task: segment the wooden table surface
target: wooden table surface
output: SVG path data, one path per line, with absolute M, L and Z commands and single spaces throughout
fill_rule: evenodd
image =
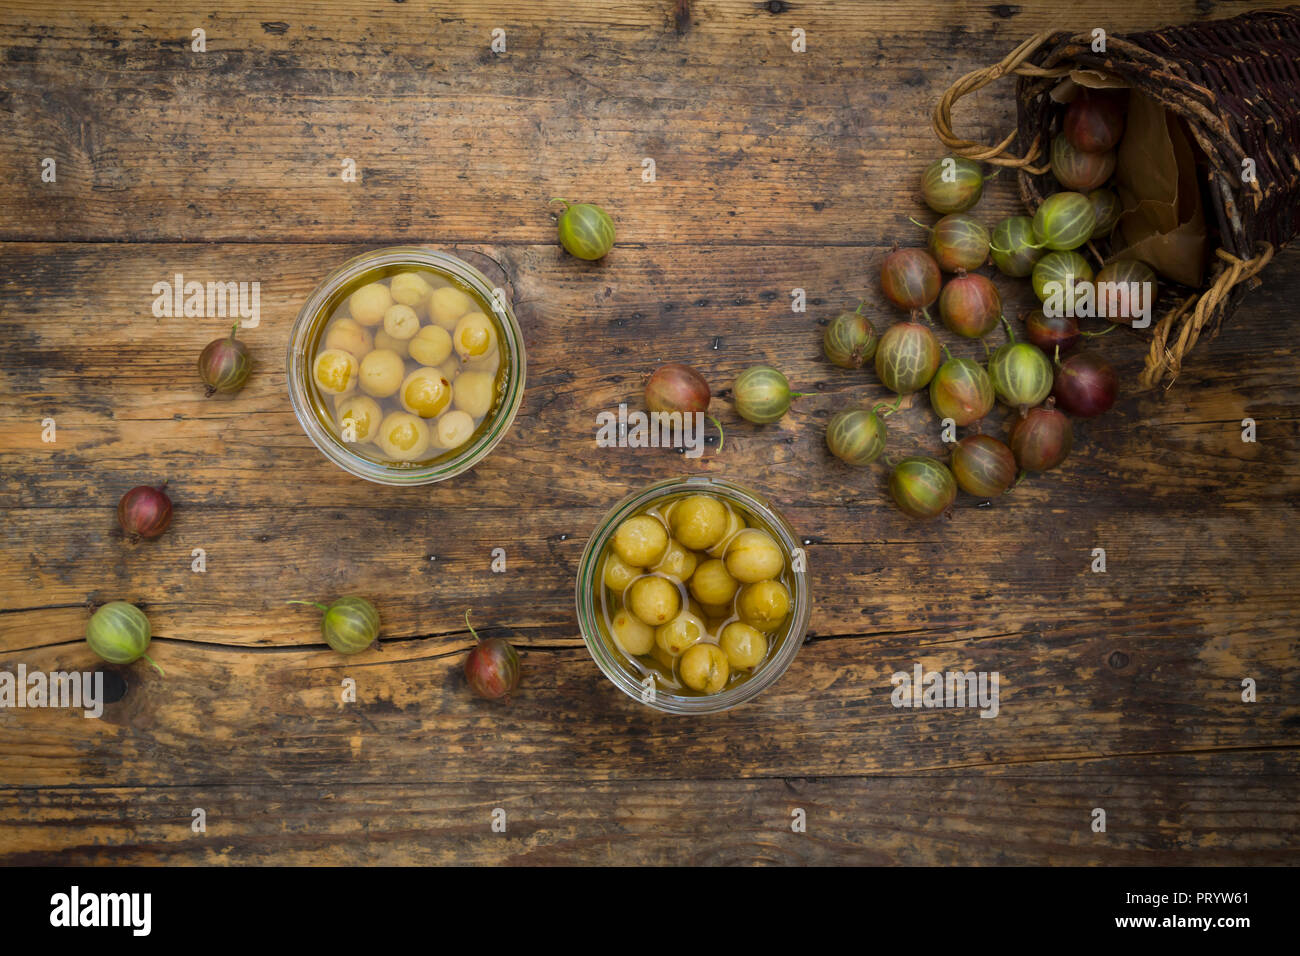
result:
M 0 670 L 86 670 L 98 663 L 83 639 L 88 601 L 132 600 L 149 612 L 164 678 L 131 664 L 99 721 L 61 709 L 0 710 L 0 862 L 29 863 L 1297 863 L 1299 390 L 1296 385 L 1300 251 L 1282 252 L 1221 336 L 1198 347 L 1169 392 L 1136 391 L 1146 341 L 1128 329 L 1097 341 L 1124 377 L 1122 399 L 1108 416 L 1079 423 L 1068 463 L 987 507 L 963 494 L 950 520 L 916 525 L 884 502 L 885 467 L 851 470 L 825 452 L 823 426 L 836 409 L 884 396 L 873 376 L 832 369 L 820 355 L 822 324 L 862 296 L 878 326 L 893 320 L 876 287 L 876 266 L 890 243 L 919 244 L 919 170 L 939 153 L 928 112 L 951 81 L 1044 28 L 1140 30 L 1270 5 L 1159 0 L 1147 3 L 745 2 L 741 0 L 420 2 L 10 3 L 0 9 L 0 273 L 0 507 Z M 283 360 L 290 323 L 320 277 L 353 254 L 402 242 L 456 251 L 509 291 L 525 334 L 530 377 L 517 422 L 493 455 L 470 473 L 436 486 L 401 490 L 355 480 L 325 461 L 298 426 L 288 401 Z M 806 539 L 815 602 L 808 642 L 781 681 L 753 703 L 708 719 L 659 716 L 622 695 L 600 674 L 578 636 L 572 594 L 577 560 L 598 519 L 620 497 L 655 480 L 687 474 L 726 475 L 765 493 Z M 595 447 L 596 414 L 640 399 L 643 375 L 673 359 L 704 370 L 728 438 L 701 457 Z M 248 387 L 234 399 L 204 399 L 193 368 L 198 351 L 228 324 L 219 318 L 155 318 L 152 285 L 181 272 L 187 279 L 261 282 L 261 325 L 242 334 L 257 362 Z M 894 709 L 890 674 L 914 666 L 1000 672 L 1001 712 Z M 508 626 L 523 655 L 524 684 L 508 706 L 474 699 L 463 684 L 467 608 L 488 636 Z M 312 613 L 284 601 L 367 594 L 383 614 L 383 646 L 346 660 L 323 646 Z M 779 365 L 806 396 L 780 424 L 755 428 L 734 415 L 725 393 L 738 370 L 760 361 Z M 557 249 L 548 198 L 598 201 L 617 218 L 620 242 L 602 263 L 580 263 Z M 115 501 L 129 486 L 167 481 L 177 512 L 165 537 L 132 546 L 116 528 Z M 1003 82 L 962 101 L 961 131 L 991 142 L 1012 124 L 1012 87 Z M 896 454 L 943 449 L 924 397 L 889 422 Z M 1010 179 L 994 180 L 976 214 L 990 224 L 1018 209 Z M 357 681 L 357 703 L 339 702 L 345 677 Z M 808 312 L 791 311 L 792 289 L 806 289 Z M 1106 549 L 1107 572 L 1091 572 L 1093 548 Z M 1242 442 L 1242 419 L 1257 422 L 1258 442 Z M 1024 283 L 997 280 L 1016 304 Z

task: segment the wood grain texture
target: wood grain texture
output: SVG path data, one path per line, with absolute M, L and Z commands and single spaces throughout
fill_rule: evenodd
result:
M 1278 755 L 1246 781 L 1231 778 L 1234 760 L 1213 755 L 1191 759 L 1060 763 L 1050 779 L 1014 773 L 858 778 L 716 779 L 564 784 L 540 782 L 530 786 L 479 783 L 451 785 L 434 780 L 378 786 L 345 783 L 267 788 L 242 786 L 0 791 L 0 860 L 9 864 L 105 864 L 127 858 L 143 864 L 453 864 L 468 860 L 511 865 L 1027 865 L 1211 865 L 1237 859 L 1265 865 L 1293 862 L 1297 811 L 1297 768 L 1291 755 Z M 1107 810 L 1107 832 L 1093 833 L 1090 824 L 1095 807 Z M 197 835 L 191 828 L 195 807 L 205 811 L 207 831 Z M 802 834 L 791 830 L 795 810 L 803 810 L 807 828 Z M 497 808 L 505 812 L 505 833 L 490 829 Z
M 1027 35 L 1046 28 L 1141 30 L 1206 16 L 1215 5 L 1182 0 L 1132 4 L 995 4 L 941 0 L 775 4 L 738 0 L 691 3 L 690 28 L 680 31 L 673 1 L 605 3 L 346 3 L 277 5 L 272 21 L 256 1 L 211 7 L 180 3 L 128 13 L 97 3 L 68 3 L 53 22 L 47 3 L 11 2 L 0 15 L 7 56 L 0 60 L 0 83 L 12 132 L 0 144 L 0 238 L 219 240 L 291 240 L 540 242 L 551 238 L 546 201 L 576 191 L 617 211 L 621 239 L 626 244 L 773 240 L 817 245 L 872 240 L 905 227 L 905 207 L 877 199 L 915 194 L 917 158 L 940 155 L 927 118 L 940 93 L 964 71 L 997 62 Z M 973 138 L 995 142 L 1014 126 L 1010 83 L 965 99 L 960 130 Z M 59 161 L 59 183 L 41 183 L 39 161 L 49 155 Z M 355 160 L 360 182 L 348 186 L 339 178 L 343 157 Z M 191 30 L 206 30 L 207 53 L 191 51 Z M 506 53 L 490 51 L 492 29 L 506 30 Z M 791 51 L 794 28 L 806 31 L 807 53 Z M 646 157 L 656 162 L 655 183 L 641 181 Z M 1224 13 L 1281 4 L 1233 3 Z
M 951 520 L 917 526 L 885 503 L 885 468 L 849 469 L 827 454 L 823 426 L 837 409 L 884 397 L 873 375 L 830 368 L 821 356 L 822 324 L 862 296 L 878 328 L 895 318 L 876 291 L 876 266 L 894 240 L 915 244 L 919 165 L 938 152 L 925 115 L 950 78 L 996 58 L 1037 28 L 1102 24 L 1113 32 L 1196 19 L 1214 6 L 1170 1 L 1062 12 L 1059 6 L 925 3 L 891 4 L 613 3 L 573 4 L 301 5 L 122 12 L 91 3 L 0 10 L 0 103 L 12 130 L 0 151 L 0 513 L 0 668 L 90 669 L 85 602 L 127 599 L 147 609 L 166 678 L 129 666 L 101 721 L 60 710 L 0 710 L 0 862 L 353 863 L 1298 863 L 1296 829 L 1300 447 L 1295 311 L 1300 253 L 1284 251 L 1221 337 L 1198 348 L 1169 393 L 1134 392 L 1146 342 L 1124 329 L 1095 342 L 1127 384 L 1113 412 L 1076 426 L 1076 449 L 1065 465 L 990 505 L 962 495 Z M 292 417 L 282 369 L 290 324 L 315 283 L 347 257 L 395 240 L 454 250 L 508 290 L 525 333 L 530 382 L 515 426 L 489 459 L 456 481 L 405 491 L 352 480 L 317 453 Z M 807 541 L 815 606 L 808 642 L 783 680 L 753 703 L 702 722 L 653 714 L 615 691 L 592 663 L 575 628 L 572 579 L 588 536 L 617 498 L 680 473 L 730 476 L 766 494 Z M 639 402 L 644 374 L 673 359 L 704 370 L 728 437 L 695 461 L 667 451 L 595 448 L 596 413 Z M 180 272 L 188 278 L 261 282 L 261 325 L 244 333 L 257 364 L 236 399 L 203 398 L 194 358 L 225 320 L 153 318 L 151 286 Z M 913 666 L 1000 672 L 1000 716 L 892 708 L 890 674 Z M 579 188 L 617 212 L 621 242 L 602 263 L 578 263 L 558 251 L 545 199 Z M 525 685 L 506 707 L 473 700 L 463 684 L 467 607 L 485 635 L 508 633 L 524 655 Z M 383 645 L 346 661 L 321 644 L 315 612 L 284 600 L 367 594 L 383 615 Z M 757 361 L 777 364 L 806 395 L 780 424 L 759 428 L 738 420 L 727 398 L 734 374 Z M 167 479 L 177 511 L 164 538 L 132 546 L 117 532 L 113 506 L 127 487 Z M 937 428 L 923 395 L 890 420 L 891 450 L 942 452 Z M 990 139 L 1010 121 L 1010 96 L 992 89 L 970 98 L 969 134 Z M 1017 208 L 1011 183 L 994 181 L 978 213 L 990 222 Z M 1023 285 L 996 277 L 1012 314 L 1032 300 Z M 356 155 L 362 183 L 339 183 L 337 156 Z M 501 805 L 514 822 L 506 837 L 489 832 L 486 815 Z M 58 184 L 38 183 L 42 155 L 60 156 Z M 809 54 L 788 54 L 791 27 L 808 30 Z M 192 807 L 209 809 L 209 836 L 189 832 Z M 1087 829 L 1092 807 L 1108 807 L 1108 835 Z M 789 833 L 793 806 L 809 810 L 809 834 Z M 492 27 L 507 29 L 508 53 L 487 52 Z M 208 30 L 209 53 L 188 51 L 193 27 Z M 657 157 L 658 182 L 641 183 L 640 158 Z M 342 678 L 357 680 L 357 703 L 338 702 Z M 1089 571 L 1094 547 L 1107 548 L 1107 574 Z M 508 551 L 505 575 L 488 568 L 496 546 Z M 1240 441 L 1244 417 L 1257 421 L 1258 443 Z M 190 572 L 192 549 L 206 550 L 207 573 Z M 808 313 L 791 312 L 792 289 L 806 290 Z M 1257 681 L 1259 701 L 1241 702 L 1244 677 Z M 40 440 L 45 417 L 57 421 L 57 442 Z M 982 350 L 943 334 L 959 355 Z

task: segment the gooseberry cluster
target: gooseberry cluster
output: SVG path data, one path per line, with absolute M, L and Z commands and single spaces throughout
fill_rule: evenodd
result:
M 959 490 L 987 499 L 1007 492 L 1025 473 L 1046 471 L 1061 465 L 1074 446 L 1070 416 L 1091 417 L 1110 409 L 1118 395 L 1118 376 L 1095 352 L 1068 353 L 1089 333 L 1081 331 L 1072 312 L 1046 308 L 1026 317 L 1026 341 L 1019 341 L 1004 313 L 1001 295 L 991 278 L 977 271 L 990 261 L 1006 277 L 1029 277 L 1041 302 L 1059 303 L 1064 287 L 1067 301 L 1095 278 L 1079 247 L 1112 231 L 1120 214 L 1119 196 L 1104 186 L 1116 167 L 1114 149 L 1123 128 L 1123 112 L 1110 97 L 1085 98 L 1067 112 L 1066 131 L 1054 143 L 1052 169 L 1066 190 L 1050 195 L 1033 217 L 1008 217 L 990 233 L 969 211 L 981 200 L 986 176 L 977 162 L 949 155 L 929 165 L 922 176 L 921 193 L 927 205 L 942 217 L 931 227 L 926 248 L 894 248 L 880 265 L 880 286 L 886 300 L 909 314 L 879 333 L 860 307 L 835 316 L 826 327 L 822 349 L 832 365 L 853 370 L 873 364 L 879 382 L 898 396 L 895 403 L 839 410 L 827 424 L 826 441 L 831 453 L 850 465 L 865 466 L 881 458 L 888 442 L 885 418 L 897 410 L 904 396 L 926 389 L 935 415 L 957 427 L 976 429 L 955 443 L 948 461 L 917 455 L 890 462 L 889 492 L 899 510 L 916 519 L 930 520 L 950 509 Z M 953 355 L 934 333 L 931 306 L 949 333 L 984 344 L 984 361 Z M 1005 442 L 979 430 L 999 400 L 1015 411 Z M 1152 270 L 1133 259 L 1106 266 L 1121 281 L 1154 281 Z M 993 350 L 986 338 L 1001 324 L 1006 341 Z

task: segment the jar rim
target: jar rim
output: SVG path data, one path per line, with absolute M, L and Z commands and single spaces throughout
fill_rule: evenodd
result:
M 591 535 L 579 561 L 575 598 L 579 628 L 587 649 L 606 678 L 627 695 L 653 709 L 671 714 L 703 714 L 721 712 L 753 699 L 781 677 L 793 661 L 805 639 L 811 613 L 811 598 L 806 569 L 792 572 L 792 599 L 788 630 L 774 658 L 744 682 L 713 695 L 697 697 L 661 693 L 657 689 L 648 701 L 643 696 L 643 684 L 621 664 L 600 633 L 596 598 L 600 558 L 619 524 L 648 503 L 672 495 L 701 491 L 712 493 L 752 510 L 776 535 L 788 555 L 803 545 L 785 518 L 758 493 L 727 479 L 710 476 L 691 476 L 661 481 L 625 496 L 604 515 Z
M 422 485 L 444 480 L 465 472 L 487 457 L 510 429 L 522 401 L 526 377 L 526 360 L 522 332 L 509 302 L 493 288 L 485 276 L 466 261 L 436 249 L 418 246 L 396 246 L 365 252 L 348 259 L 322 279 L 302 306 L 291 329 L 286 358 L 286 378 L 295 415 L 306 434 L 327 459 L 356 477 L 377 483 L 398 486 Z M 490 303 L 502 330 L 502 343 L 509 360 L 505 391 L 486 429 L 474 441 L 449 458 L 427 466 L 402 468 L 370 461 L 350 451 L 313 413 L 307 391 L 309 381 L 307 343 L 319 323 L 329 321 L 321 306 L 345 284 L 371 271 L 402 264 L 425 265 L 459 279 Z

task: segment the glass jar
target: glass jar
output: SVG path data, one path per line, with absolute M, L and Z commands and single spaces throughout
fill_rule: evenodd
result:
M 419 485 L 444 480 L 470 469 L 487 456 L 507 432 L 516 415 L 524 393 L 526 362 L 522 334 L 511 307 L 478 270 L 450 254 L 418 247 L 393 247 L 359 255 L 339 266 L 320 283 L 303 306 L 290 332 L 287 359 L 287 381 L 295 415 L 310 439 L 327 458 L 352 475 L 379 483 L 393 485 Z M 344 291 L 359 282 L 376 281 L 405 267 L 429 269 L 439 274 L 451 284 L 472 292 L 489 305 L 499 326 L 502 362 L 506 364 L 503 388 L 496 405 L 474 436 L 454 453 L 428 463 L 385 463 L 372 461 L 356 453 L 322 422 L 322 414 L 329 415 L 311 381 L 311 364 L 319 341 L 334 311 L 344 297 Z
M 600 669 L 618 689 L 655 710 L 676 714 L 702 714 L 723 711 L 754 698 L 786 672 L 805 638 L 812 608 L 802 544 L 786 520 L 761 496 L 728 480 L 704 476 L 665 480 L 624 498 L 606 514 L 591 537 L 581 557 L 576 581 L 576 608 L 580 631 L 587 647 Z M 620 523 L 665 498 L 696 493 L 711 495 L 750 514 L 778 542 L 790 564 L 791 608 L 783 629 L 773 641 L 767 658 L 747 679 L 706 697 L 671 693 L 656 685 L 650 693 L 645 672 L 638 671 L 610 635 L 604 616 L 602 559 Z

